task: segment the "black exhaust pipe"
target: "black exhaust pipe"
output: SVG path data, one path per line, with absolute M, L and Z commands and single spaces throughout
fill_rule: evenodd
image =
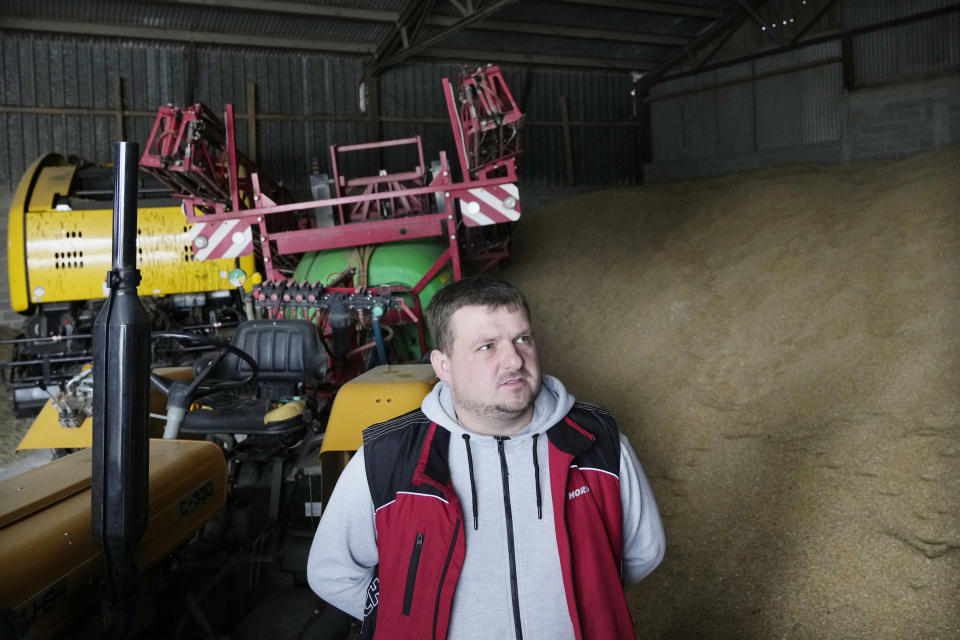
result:
M 95 319 L 93 334 L 93 361 L 94 383 L 93 416 L 92 526 L 95 541 L 102 551 L 105 562 L 105 576 L 102 608 L 105 633 L 108 638 L 120 638 L 128 632 L 137 598 L 137 574 L 135 554 L 146 527 L 148 506 L 150 321 L 137 295 L 137 287 L 141 279 L 136 260 L 138 165 L 139 152 L 137 143 L 117 142 L 114 147 L 115 173 L 113 251 L 112 269 L 106 277 L 110 295 Z

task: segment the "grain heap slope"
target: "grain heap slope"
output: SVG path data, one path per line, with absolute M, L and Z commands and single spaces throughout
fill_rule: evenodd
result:
M 801 166 L 700 181 L 603 191 L 572 198 L 532 213 L 518 228 L 516 259 L 501 275 L 529 291 L 545 371 L 563 378 L 576 396 L 613 408 L 650 475 L 664 518 L 669 544 L 665 563 L 629 596 L 641 638 L 960 638 L 960 273 L 960 148 L 952 147 L 897 161 L 836 167 Z

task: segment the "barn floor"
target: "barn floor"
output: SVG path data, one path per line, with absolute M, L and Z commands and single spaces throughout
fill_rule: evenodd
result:
M 960 147 L 951 147 L 902 160 L 836 167 L 800 166 L 707 180 L 590 193 L 537 211 L 519 224 L 514 262 L 502 275 L 529 292 L 544 371 L 561 377 L 576 396 L 613 408 L 649 474 L 667 530 L 668 548 L 664 564 L 629 595 L 640 638 L 941 639 L 960 637 L 960 272 Z

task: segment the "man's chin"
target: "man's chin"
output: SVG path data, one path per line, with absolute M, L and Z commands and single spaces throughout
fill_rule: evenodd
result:
M 502 420 L 514 420 L 520 418 L 529 410 L 531 405 L 521 408 L 497 405 L 495 406 L 488 407 L 487 415 Z
M 502 402 L 491 407 L 496 413 L 503 416 L 512 417 L 520 417 L 533 406 L 533 394 L 526 394 L 521 398 L 514 398 L 507 402 Z

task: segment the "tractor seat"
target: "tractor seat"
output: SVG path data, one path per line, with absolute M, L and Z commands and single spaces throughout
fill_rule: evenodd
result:
M 303 399 L 304 386 L 322 380 L 326 372 L 327 357 L 314 324 L 305 320 L 254 320 L 240 323 L 230 343 L 248 354 L 258 363 L 258 373 L 250 389 L 235 389 L 212 394 L 203 399 L 201 408 L 188 412 L 180 429 L 182 433 L 203 434 L 289 435 L 302 429 L 312 421 L 315 407 L 310 399 Z M 250 366 L 234 354 L 227 354 L 210 375 L 210 381 L 237 381 L 249 376 Z M 213 356 L 204 356 L 195 363 L 194 370 L 199 371 L 208 364 Z

